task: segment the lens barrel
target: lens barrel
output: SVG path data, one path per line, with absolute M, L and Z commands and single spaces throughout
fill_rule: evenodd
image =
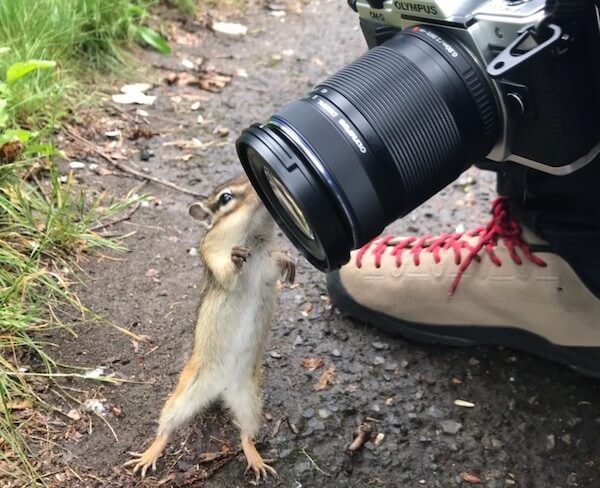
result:
M 452 181 L 473 162 L 480 159 L 490 151 L 498 137 L 499 117 L 496 102 L 486 75 L 466 49 L 455 39 L 432 29 L 417 26 L 400 33 L 380 46 L 374 48 L 318 86 L 305 97 L 282 108 L 264 125 L 256 124 L 244 131 L 237 142 L 238 156 L 255 189 L 284 232 L 314 266 L 325 271 L 335 269 L 347 262 L 351 250 L 359 247 L 380 233 L 387 224 L 408 213 Z

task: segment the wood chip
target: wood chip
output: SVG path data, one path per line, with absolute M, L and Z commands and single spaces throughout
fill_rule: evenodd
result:
M 72 409 L 65 415 L 71 419 L 75 421 L 77 421 L 81 419 L 81 415 L 78 410 L 74 409 Z
M 321 391 L 325 389 L 333 383 L 335 372 L 335 366 L 331 365 L 327 370 L 322 373 L 317 384 L 314 387 L 315 391 Z
M 467 401 L 459 399 L 457 399 L 454 401 L 454 405 L 461 407 L 469 408 L 473 408 L 475 405 L 474 403 Z
M 370 437 L 372 433 L 373 429 L 371 423 L 362 423 L 358 428 L 356 432 L 355 437 L 353 441 L 348 448 L 348 451 L 352 453 L 358 451 Z
M 309 371 L 314 371 L 324 366 L 324 360 L 321 358 L 305 358 L 301 363 L 302 368 L 306 369 Z
M 375 438 L 373 442 L 376 446 L 378 446 L 383 442 L 385 438 L 385 434 L 383 433 L 378 433 Z
M 481 479 L 477 476 L 473 474 L 465 472 L 462 472 L 460 476 L 465 482 L 473 484 L 482 484 Z

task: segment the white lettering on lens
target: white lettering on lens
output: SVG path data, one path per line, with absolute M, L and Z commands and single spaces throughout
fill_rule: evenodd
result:
M 338 115 L 337 111 L 334 110 L 330 105 L 326 103 L 322 100 L 318 100 L 317 104 L 318 103 L 320 107 L 332 117 L 337 117 Z
M 426 29 L 421 28 L 420 31 L 424 33 L 429 37 L 439 44 L 454 58 L 458 57 L 458 54 L 449 44 L 436 34 Z
M 367 150 L 363 143 L 351 127 L 349 123 L 343 119 L 339 119 L 338 121 L 340 125 L 346 133 L 352 140 L 355 144 L 361 153 L 366 154 Z

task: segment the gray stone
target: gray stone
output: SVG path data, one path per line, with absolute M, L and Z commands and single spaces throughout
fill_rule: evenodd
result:
M 462 424 L 453 420 L 447 420 L 440 422 L 440 428 L 441 426 L 443 432 L 447 434 L 454 435 L 458 433 L 461 429 L 462 428 Z
M 300 462 L 295 465 L 294 469 L 298 474 L 302 474 L 307 472 L 310 471 L 311 467 L 311 463 L 308 461 L 302 461 L 304 462 Z
M 302 414 L 303 417 L 309 419 L 313 417 L 314 417 L 315 413 L 314 409 L 310 408 L 307 408 Z
M 370 345 L 376 350 L 387 350 L 389 347 L 389 345 L 385 343 L 379 342 L 374 342 Z
M 284 459 L 288 457 L 292 454 L 293 450 L 292 448 L 286 448 L 279 452 L 279 458 Z
M 269 355 L 273 358 L 275 359 L 279 359 L 282 358 L 281 354 L 276 351 L 270 351 Z
M 437 406 L 433 405 L 427 409 L 426 413 L 429 417 L 436 418 L 442 418 L 444 414 L 443 413 Z
M 324 423 L 320 420 L 316 418 L 311 418 L 308 422 L 308 426 L 310 430 L 317 431 L 323 430 L 326 428 L 325 427 Z
M 375 356 L 372 361 L 373 364 L 377 366 L 377 365 L 381 365 L 385 363 L 385 359 L 383 357 L 379 356 Z
M 332 356 L 337 357 L 341 357 L 342 354 L 341 353 L 338 349 L 333 349 L 331 353 Z
M 319 409 L 318 412 L 318 416 L 323 419 L 326 419 L 330 417 L 331 416 L 331 412 L 329 410 L 325 409 Z
M 555 437 L 553 434 L 551 434 L 547 436 L 545 440 L 545 449 L 546 451 L 550 451 L 554 449 L 556 444 Z
M 469 366 L 474 367 L 479 365 L 480 363 L 480 362 L 477 358 L 473 357 L 471 357 L 468 361 Z

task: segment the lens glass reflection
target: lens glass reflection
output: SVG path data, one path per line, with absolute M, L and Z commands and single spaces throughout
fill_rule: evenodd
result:
M 315 239 L 314 234 L 308 222 L 299 206 L 280 180 L 266 164 L 263 168 L 264 173 L 273 193 L 281 205 L 287 212 L 288 216 L 292 219 L 295 225 L 302 233 L 305 237 L 311 240 Z

